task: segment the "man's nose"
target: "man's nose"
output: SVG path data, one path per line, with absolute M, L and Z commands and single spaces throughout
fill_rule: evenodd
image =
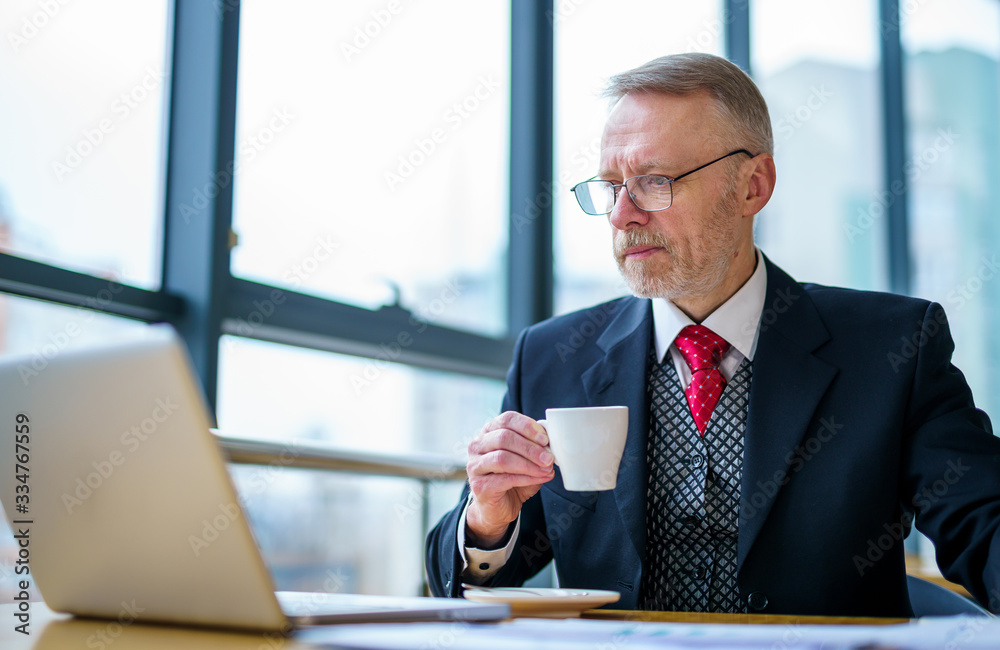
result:
M 619 230 L 627 230 L 631 228 L 644 225 L 648 223 L 649 217 L 648 213 L 638 208 L 632 200 L 626 188 L 620 188 L 619 194 L 612 211 L 609 215 L 609 220 L 612 226 Z

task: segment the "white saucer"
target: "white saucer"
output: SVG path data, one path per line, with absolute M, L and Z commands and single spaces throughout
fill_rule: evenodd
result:
M 620 593 L 606 590 L 547 588 L 465 588 L 464 597 L 470 600 L 490 603 L 501 602 L 510 604 L 512 615 L 562 618 L 579 616 L 585 610 L 616 602 L 620 599 Z

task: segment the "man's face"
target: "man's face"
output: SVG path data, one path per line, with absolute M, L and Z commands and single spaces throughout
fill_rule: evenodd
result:
M 667 210 L 647 212 L 638 209 L 623 189 L 609 218 L 614 235 L 614 252 L 620 271 L 634 293 L 641 297 L 660 297 L 674 300 L 707 295 L 721 286 L 729 273 L 734 257 L 752 243 L 752 219 L 742 219 L 735 180 L 728 174 L 735 163 L 728 158 L 673 183 L 673 203 Z M 623 97 L 612 111 L 603 133 L 599 178 L 619 183 L 630 177 L 642 174 L 661 174 L 672 178 L 725 154 L 744 143 L 722 143 L 719 137 L 713 100 L 708 94 L 680 96 L 642 93 Z

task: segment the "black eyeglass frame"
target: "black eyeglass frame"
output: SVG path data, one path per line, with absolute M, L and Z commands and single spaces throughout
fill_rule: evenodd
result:
M 622 184 L 616 184 L 609 181 L 597 180 L 596 176 L 576 184 L 569 190 L 574 193 L 578 204 L 585 213 L 594 216 L 604 216 L 610 214 L 617 203 L 621 188 L 626 188 L 630 199 L 637 208 L 645 212 L 652 212 L 665 210 L 672 206 L 673 192 L 673 183 L 679 180 L 726 158 L 741 153 L 745 154 L 752 158 L 756 155 L 745 149 L 738 149 L 730 152 L 696 168 L 671 178 L 660 174 L 646 174 L 634 176 L 624 180 Z M 670 185 L 670 201 L 668 205 L 662 208 L 648 210 L 639 206 L 634 195 L 628 186 L 629 182 L 639 178 L 647 177 L 655 177 L 664 179 Z M 593 182 L 608 183 L 613 191 L 614 197 L 610 211 L 597 213 L 587 212 L 575 191 L 582 185 Z

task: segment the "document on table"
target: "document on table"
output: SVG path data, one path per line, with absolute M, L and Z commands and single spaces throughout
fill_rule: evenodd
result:
M 461 650 L 507 650 L 591 648 L 603 650 L 644 650 L 648 648 L 746 649 L 801 648 L 821 650 L 846 649 L 940 650 L 944 648 L 967 650 L 994 650 L 1000 646 L 1000 619 L 964 617 L 923 618 L 912 623 L 880 626 L 826 625 L 764 625 L 661 623 L 572 619 L 568 620 L 520 619 L 499 624 L 445 623 L 422 623 L 333 626 L 303 630 L 295 635 L 296 640 L 340 648 L 392 650 L 410 648 Z

